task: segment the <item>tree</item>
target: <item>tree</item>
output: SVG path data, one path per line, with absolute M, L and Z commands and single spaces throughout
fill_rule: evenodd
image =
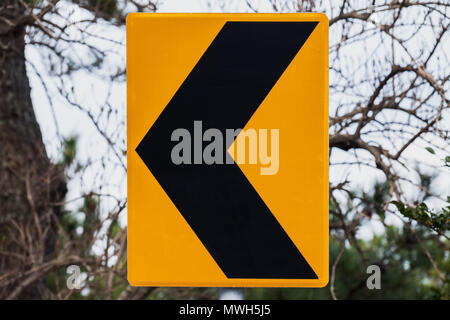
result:
M 65 168 L 70 164 L 65 153 L 65 162 L 60 165 L 53 163 L 48 157 L 36 119 L 30 95 L 30 87 L 26 69 L 35 68 L 31 61 L 26 61 L 25 46 L 36 46 L 47 50 L 48 62 L 52 72 L 60 76 L 69 75 L 75 70 L 85 69 L 93 73 L 105 54 L 82 39 L 71 39 L 70 28 L 78 28 L 85 38 L 89 32 L 86 26 L 102 19 L 116 25 L 123 25 L 125 21 L 125 7 L 131 5 L 138 11 L 155 10 L 155 4 L 149 1 L 85 0 L 68 1 L 48 0 L 5 0 L 0 5 L 0 144 L 1 148 L 0 159 L 0 211 L 0 232 L 1 236 L 0 259 L 0 298 L 30 298 L 35 299 L 52 297 L 44 282 L 46 275 L 56 268 L 82 262 L 79 253 L 72 255 L 70 250 L 60 250 L 74 247 L 72 243 L 68 242 L 61 244 L 58 238 L 61 232 L 61 222 L 65 220 L 63 204 L 67 190 Z M 97 59 L 86 64 L 76 63 L 63 51 L 66 44 L 84 46 Z M 89 21 L 70 21 L 64 11 L 70 5 L 78 5 L 71 10 L 87 10 L 91 13 Z M 62 153 L 71 152 L 66 139 Z M 85 197 L 88 208 L 94 198 L 88 195 Z
M 43 285 L 40 278 L 54 266 L 49 265 L 47 256 L 53 252 L 57 234 L 55 222 L 61 215 L 60 207 L 51 204 L 63 201 L 66 191 L 65 178 L 60 170 L 48 158 L 42 139 L 40 129 L 36 120 L 30 96 L 30 88 L 26 70 L 24 54 L 26 26 L 33 23 L 34 19 L 26 10 L 25 4 L 18 1 L 5 1 L 0 6 L 1 21 L 0 26 L 0 42 L 2 47 L 0 54 L 0 175 L 1 204 L 0 231 L 2 238 L 0 261 L 0 270 L 1 278 L 6 278 L 0 288 L 0 297 L 10 297 L 38 298 L 43 296 Z M 22 278 L 20 273 L 26 273 L 28 268 L 39 263 L 39 271 Z M 18 279 L 23 279 L 19 284 Z
M 125 16 L 132 11 L 156 11 L 156 2 L 140 0 L 4 0 L 0 5 L 0 254 L 0 298 L 97 298 L 126 299 L 195 297 L 214 298 L 217 291 L 210 289 L 130 288 L 126 279 L 126 227 L 120 220 L 126 212 L 126 196 L 120 181 L 126 174 L 123 105 L 117 103 L 116 89 L 125 82 L 124 43 Z M 330 1 L 299 0 L 231 1 L 205 1 L 210 11 L 326 12 L 330 25 L 330 173 L 341 172 L 341 176 L 333 175 L 330 182 L 331 281 L 329 287 L 321 290 L 248 290 L 249 297 L 334 298 L 448 298 L 449 259 L 447 190 L 439 180 L 441 176 L 448 177 L 448 171 L 433 157 L 448 159 L 449 80 L 450 66 L 447 53 L 450 5 L 445 1 L 375 0 L 368 3 L 352 0 Z M 100 155 L 80 156 L 82 136 L 60 134 L 57 116 L 54 122 L 55 139 L 44 143 L 34 112 L 45 101 L 31 98 L 29 79 L 41 87 L 54 114 L 61 104 L 80 113 L 102 142 Z M 381 291 L 365 291 L 366 266 L 377 263 L 386 273 Z M 82 292 L 66 288 L 66 267 L 72 264 L 80 265 L 86 277 Z M 382 228 L 382 233 L 369 240 L 362 240 L 361 230 L 374 223 Z M 88 77 L 97 77 L 94 99 L 84 99 Z M 360 175 L 380 182 L 360 188 Z M 27 59 L 29 50 L 39 53 L 37 58 Z M 429 209 L 434 205 L 444 209 Z

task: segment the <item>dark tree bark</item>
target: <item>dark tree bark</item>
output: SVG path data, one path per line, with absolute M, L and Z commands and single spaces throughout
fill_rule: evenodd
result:
M 58 220 L 61 209 L 59 203 L 63 200 L 66 192 L 66 186 L 63 174 L 48 158 L 32 104 L 24 54 L 26 26 L 32 18 L 16 0 L 7 0 L 0 4 L 0 69 L 0 283 L 3 275 L 14 275 L 13 280 L 9 280 L 8 286 L 0 286 L 0 299 L 9 298 L 39 299 L 48 296 L 41 278 L 35 280 L 30 269 L 42 266 L 50 259 L 55 248 Z M 28 257 L 24 262 L 23 256 Z

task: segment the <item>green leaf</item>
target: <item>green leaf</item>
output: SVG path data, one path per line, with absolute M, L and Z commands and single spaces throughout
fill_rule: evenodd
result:
M 405 210 L 404 204 L 398 201 L 391 201 L 391 203 L 395 205 L 399 211 L 403 213 Z
M 76 156 L 77 146 L 78 136 L 74 135 L 63 139 L 63 144 L 62 159 L 59 164 L 63 167 L 65 168 L 71 166 Z
M 425 149 L 432 154 L 436 154 L 435 153 L 434 149 L 430 147 L 426 147 Z
M 450 156 L 446 156 L 444 162 L 445 160 L 446 165 L 449 166 L 450 166 Z

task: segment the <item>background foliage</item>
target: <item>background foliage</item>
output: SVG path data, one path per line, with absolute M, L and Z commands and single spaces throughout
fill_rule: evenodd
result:
M 4 0 L 0 4 L 0 193 L 0 298 L 69 299 L 217 299 L 217 288 L 133 288 L 126 281 L 126 200 L 125 47 L 125 23 L 128 12 L 152 12 L 164 9 L 164 3 L 145 0 Z M 450 294 L 449 222 L 450 198 L 449 100 L 448 95 L 450 71 L 448 52 L 449 42 L 449 1 L 381 0 L 366 1 L 350 0 L 329 1 L 299 0 L 211 0 L 203 2 L 205 11 L 284 12 L 324 12 L 329 17 L 330 27 L 329 61 L 330 83 L 330 285 L 321 289 L 246 289 L 246 298 L 264 299 L 448 299 Z M 66 267 L 73 264 L 81 266 L 85 280 L 82 290 L 68 290 Z M 373 264 L 379 265 L 382 271 L 382 290 L 368 290 L 366 267 Z

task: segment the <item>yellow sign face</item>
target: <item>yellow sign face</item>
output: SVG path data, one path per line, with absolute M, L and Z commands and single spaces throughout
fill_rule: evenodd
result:
M 136 286 L 322 287 L 328 283 L 328 20 L 323 14 L 130 14 L 127 19 L 128 148 L 128 281 Z

